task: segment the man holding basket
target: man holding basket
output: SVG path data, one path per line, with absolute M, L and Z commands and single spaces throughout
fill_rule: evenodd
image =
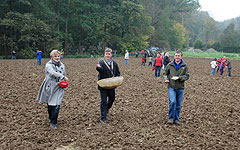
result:
M 97 64 L 96 70 L 99 72 L 98 76 L 98 80 L 100 80 L 115 77 L 120 76 L 120 73 L 118 65 L 113 59 L 112 61 L 112 49 L 108 48 L 106 48 L 103 60 L 100 60 Z M 101 123 L 105 124 L 107 120 L 107 115 L 115 99 L 115 88 L 117 87 L 109 88 L 102 87 L 98 85 L 98 88 L 100 92 L 101 100 L 100 111 L 101 109 Z

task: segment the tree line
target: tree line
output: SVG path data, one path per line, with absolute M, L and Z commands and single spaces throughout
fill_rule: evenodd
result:
M 110 47 L 120 53 L 125 51 L 125 49 L 134 50 L 139 50 L 144 49 L 150 46 L 154 46 L 166 49 L 182 49 L 194 45 L 197 41 L 202 43 L 203 47 L 212 46 L 218 46 L 219 49 L 230 50 L 236 50 L 240 47 L 234 42 L 239 42 L 233 36 L 238 36 L 239 32 L 234 27 L 228 27 L 224 30 L 234 30 L 223 32 L 218 28 L 218 23 L 211 18 L 206 12 L 199 11 L 200 6 L 197 0 L 50 0 L 1 0 L 0 7 L 0 55 L 9 56 L 13 50 L 17 51 L 20 57 L 25 58 L 29 58 L 34 57 L 36 49 L 42 49 L 47 56 L 51 49 L 64 49 L 65 53 L 70 54 L 75 54 L 88 53 L 91 51 L 98 53 L 102 52 L 105 47 Z M 236 40 L 230 42 L 229 37 L 233 38 Z M 228 45 L 223 44 L 228 43 Z

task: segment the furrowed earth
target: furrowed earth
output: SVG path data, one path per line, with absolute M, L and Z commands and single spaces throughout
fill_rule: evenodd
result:
M 239 150 L 240 136 L 240 92 L 239 88 L 240 82 L 240 60 L 232 60 L 232 76 L 230 79 L 226 74 L 227 68 L 223 76 L 218 75 L 210 76 L 210 59 L 204 58 L 183 58 L 189 67 L 190 75 L 190 79 L 185 82 L 184 100 L 182 106 L 182 111 L 180 115 L 181 122 L 181 126 L 171 125 L 167 125 L 168 115 L 168 100 L 167 85 L 163 82 L 162 73 L 160 79 L 156 79 L 151 67 L 141 66 L 141 58 L 130 58 L 130 65 L 124 65 L 124 58 L 115 58 L 120 68 L 121 74 L 124 78 L 124 84 L 116 89 L 116 99 L 109 113 L 107 125 L 104 125 L 99 122 L 100 116 L 100 94 L 97 88 L 97 77 L 96 64 L 99 58 L 89 59 L 72 59 L 64 58 L 63 61 L 66 67 L 67 75 L 70 80 L 70 85 L 66 90 L 59 114 L 58 125 L 58 130 L 50 129 L 46 104 L 42 104 L 36 101 L 37 94 L 40 86 L 45 76 L 44 70 L 46 62 L 50 59 L 43 59 L 41 67 L 36 65 L 36 60 L 0 60 L 0 79 L 1 83 L 0 90 L 0 149 L 7 150 L 13 150 L 30 149 L 38 150 L 47 149 L 51 150 L 58 149 L 121 149 L 130 150 L 134 149 L 138 150 L 143 149 L 164 149 L 169 150 L 174 149 L 218 149 Z

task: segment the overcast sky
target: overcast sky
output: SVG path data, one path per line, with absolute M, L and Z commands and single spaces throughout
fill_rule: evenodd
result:
M 217 21 L 223 21 L 225 20 L 234 18 L 240 16 L 240 0 L 199 0 L 199 2 L 202 8 L 201 10 L 206 11 L 208 11 L 211 17 L 212 17 Z

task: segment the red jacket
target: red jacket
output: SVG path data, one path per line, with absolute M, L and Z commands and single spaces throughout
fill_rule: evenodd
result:
M 222 58 L 220 58 L 218 59 L 216 64 L 218 65 L 216 66 L 220 66 L 221 64 Z
M 162 66 L 162 58 L 160 57 L 156 57 L 155 66 Z
M 140 60 L 143 62 L 145 62 L 146 57 L 145 59 L 144 57 Z

